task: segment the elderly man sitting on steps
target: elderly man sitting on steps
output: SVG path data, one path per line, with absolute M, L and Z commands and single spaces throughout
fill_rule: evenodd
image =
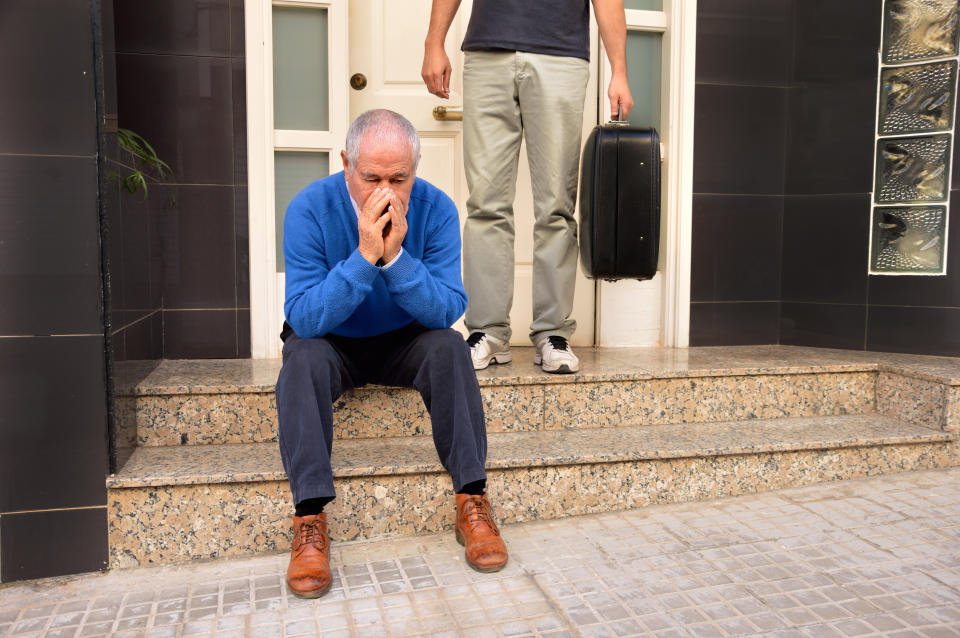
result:
M 418 389 L 431 418 L 433 437 L 440 460 L 451 477 L 456 498 L 456 539 L 466 546 L 466 560 L 477 571 L 499 571 L 509 558 L 485 493 L 486 432 L 479 389 L 467 344 L 450 326 L 463 312 L 467 302 L 461 279 L 459 219 L 454 203 L 443 192 L 415 175 L 421 147 L 415 127 L 400 115 L 384 109 L 363 113 L 350 125 L 342 158 L 344 171 L 312 183 L 294 198 L 287 210 L 284 229 L 286 287 L 283 362 L 276 388 L 280 449 L 296 509 L 293 519 L 294 539 L 286 583 L 300 597 L 319 597 L 330 587 L 329 540 L 324 506 L 335 498 L 330 458 L 333 441 L 333 402 L 345 391 L 370 382 Z

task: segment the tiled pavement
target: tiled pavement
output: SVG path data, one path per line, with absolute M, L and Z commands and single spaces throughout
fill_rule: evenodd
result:
M 315 602 L 292 598 L 282 585 L 287 556 L 276 555 L 139 569 L 0 586 L 0 636 L 230 637 L 339 636 L 743 636 L 960 636 L 960 467 L 806 487 L 714 501 L 652 507 L 626 512 L 506 526 L 503 531 L 511 551 L 511 563 L 499 574 L 483 575 L 468 569 L 452 533 L 409 539 L 334 545 L 335 582 L 329 594 Z

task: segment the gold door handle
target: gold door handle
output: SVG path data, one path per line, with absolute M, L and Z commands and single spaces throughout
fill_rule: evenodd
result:
M 463 118 L 463 106 L 453 106 L 449 107 L 443 106 L 436 106 L 433 110 L 433 115 L 434 119 L 442 121 L 461 121 Z

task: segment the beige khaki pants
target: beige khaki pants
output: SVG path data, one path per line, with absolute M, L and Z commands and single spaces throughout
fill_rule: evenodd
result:
M 521 137 L 525 137 L 532 184 L 534 207 L 533 314 L 530 336 L 534 343 L 548 336 L 559 335 L 569 339 L 577 326 L 571 318 L 577 262 L 577 229 L 575 213 L 584 98 L 589 75 L 588 61 L 578 58 L 516 52 L 467 51 L 464 59 L 464 158 L 469 194 L 464 232 L 464 283 L 469 300 L 464 321 L 469 332 L 482 331 L 507 342 L 512 334 L 509 319 L 514 287 L 514 227 L 513 210 Z

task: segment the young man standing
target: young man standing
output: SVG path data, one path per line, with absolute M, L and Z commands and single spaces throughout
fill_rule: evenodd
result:
M 533 320 L 529 335 L 536 348 L 534 363 L 551 373 L 577 373 L 580 363 L 568 344 L 576 326 L 572 313 L 577 262 L 577 225 L 574 217 L 585 91 L 589 75 L 589 0 L 475 0 L 464 40 L 464 164 L 469 191 L 468 214 L 464 229 L 464 283 L 470 300 L 465 317 L 474 368 L 511 361 L 509 315 L 513 297 L 514 241 L 513 205 L 521 138 L 526 139 L 534 202 Z M 613 117 L 621 110 L 625 118 L 634 104 L 627 83 L 625 54 L 626 26 L 622 0 L 593 0 L 597 24 L 613 71 L 608 91 Z M 422 73 L 429 92 L 448 99 L 452 66 L 444 50 L 444 41 L 461 0 L 433 0 Z

